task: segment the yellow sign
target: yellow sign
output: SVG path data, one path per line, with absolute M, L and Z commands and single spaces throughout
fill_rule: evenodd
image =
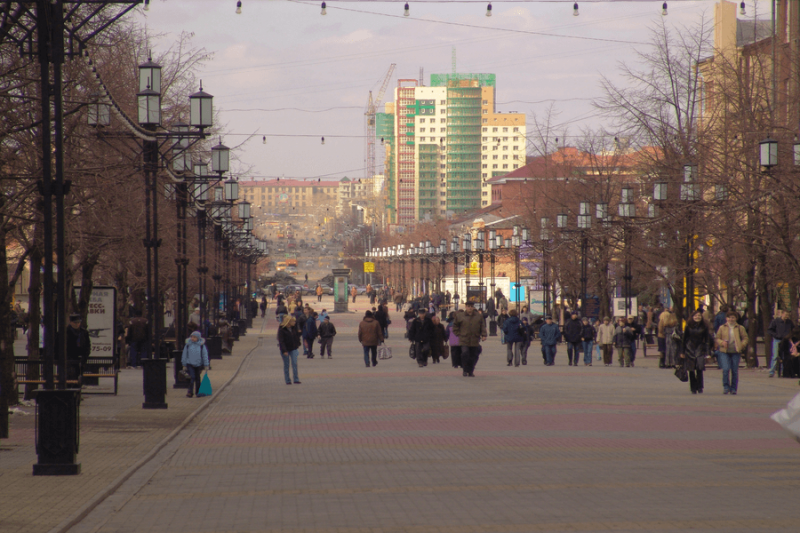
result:
M 374 273 L 375 271 L 375 267 L 374 263 L 370 262 L 364 262 L 363 265 L 363 271 L 366 273 Z
M 465 268 L 464 271 L 465 276 L 467 273 L 470 275 L 478 276 L 480 274 L 479 267 L 479 263 L 477 262 L 471 262 L 470 265 L 469 269 Z

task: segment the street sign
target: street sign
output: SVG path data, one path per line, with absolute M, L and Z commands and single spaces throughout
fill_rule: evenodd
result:
M 479 267 L 479 263 L 477 262 L 472 262 L 470 263 L 469 272 L 468 271 L 467 273 L 467 268 L 464 269 L 464 273 L 465 275 L 468 273 L 472 276 L 478 276 L 480 273 Z
M 375 271 L 375 267 L 374 263 L 370 262 L 364 262 L 363 265 L 363 271 L 366 273 L 374 273 Z

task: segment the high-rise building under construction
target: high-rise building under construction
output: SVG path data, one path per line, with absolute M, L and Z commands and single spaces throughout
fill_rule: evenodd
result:
M 492 177 L 509 173 L 525 164 L 526 144 L 525 115 L 518 113 L 497 113 L 495 109 L 495 74 L 432 74 L 430 86 L 420 86 L 417 79 L 400 79 L 394 93 L 394 101 L 386 104 L 386 112 L 377 115 L 376 135 L 382 139 L 385 148 L 386 202 L 389 219 L 394 224 L 411 227 L 419 221 L 440 219 L 488 206 L 491 202 L 490 192 L 484 181 Z

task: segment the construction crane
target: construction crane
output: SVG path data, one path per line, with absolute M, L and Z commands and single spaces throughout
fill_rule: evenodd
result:
M 397 64 L 392 64 L 383 80 L 376 98 L 373 99 L 372 91 L 370 91 L 365 113 L 366 120 L 365 125 L 365 183 L 372 187 L 368 194 L 375 195 L 373 180 L 376 173 L 376 110 L 380 106 L 392 75 Z

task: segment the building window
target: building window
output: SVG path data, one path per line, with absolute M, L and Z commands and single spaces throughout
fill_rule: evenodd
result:
M 513 167 L 515 169 L 519 168 L 519 165 L 518 164 L 514 164 Z
M 483 111 L 483 114 L 488 114 L 488 110 L 486 109 L 481 110 Z
M 493 164 L 492 167 L 493 169 L 497 169 L 498 168 L 498 164 Z
M 482 194 L 482 196 L 488 196 L 488 192 L 487 191 L 483 191 Z
M 440 100 L 440 105 L 446 105 L 446 100 Z
M 446 201 L 440 201 L 440 205 L 442 206 L 446 206 Z
M 440 164 L 440 169 L 446 169 L 446 164 Z
M 484 160 L 488 158 L 488 155 L 484 154 L 483 153 L 482 158 Z
M 513 132 L 518 132 L 519 130 L 519 128 L 518 127 L 514 127 L 513 130 Z
M 495 151 L 499 148 L 498 147 L 497 145 L 493 145 L 492 148 L 493 151 Z
M 485 178 L 487 177 L 487 173 L 482 173 L 482 177 Z
M 508 132 L 508 128 L 506 127 L 504 127 L 503 130 L 504 133 L 507 133 Z
M 488 137 L 482 137 L 482 142 L 488 142 Z
M 503 164 L 503 169 L 508 169 L 508 164 Z
M 508 137 L 503 137 L 503 141 L 506 142 L 508 141 Z M 503 128 L 506 130 L 507 130 L 507 128 Z
M 484 201 L 486 200 L 482 201 L 482 205 L 485 206 L 489 205 L 488 204 L 488 201 Z
M 483 100 L 482 105 L 488 105 L 488 100 Z
M 446 196 L 446 192 L 445 191 L 441 191 L 440 194 L 440 196 Z
M 494 132 L 498 132 L 498 128 L 496 127 L 495 127 L 491 130 Z
M 520 148 L 520 146 L 518 145 L 514 145 L 513 148 L 513 150 L 518 151 Z
M 443 133 L 447 132 L 446 131 L 446 128 L 440 128 L 440 132 Z
M 504 151 L 507 151 L 508 150 L 508 146 L 506 145 L 505 145 L 502 147 Z
M 423 133 L 427 130 L 424 128 L 420 128 L 419 132 L 420 131 L 422 133 Z
M 440 123 L 446 123 L 446 119 L 442 118 L 440 119 Z
M 496 160 L 498 159 L 498 155 L 494 154 L 496 155 L 493 155 L 492 159 L 495 160 Z
M 482 118 L 482 123 L 488 123 L 488 119 L 484 118 L 483 120 Z
M 445 173 L 441 173 L 440 176 L 441 178 L 445 178 L 446 176 L 446 174 Z
M 508 155 L 506 154 L 504 154 L 503 157 L 504 160 L 507 160 L 508 159 Z
M 488 150 L 488 146 L 484 146 L 486 145 L 482 146 L 482 150 Z
M 420 118 L 420 123 L 425 123 L 425 118 Z
M 484 169 L 488 168 L 487 167 L 487 164 L 483 164 L 482 167 Z
M 446 155 L 441 155 L 440 158 L 441 160 L 445 160 L 446 159 Z

